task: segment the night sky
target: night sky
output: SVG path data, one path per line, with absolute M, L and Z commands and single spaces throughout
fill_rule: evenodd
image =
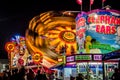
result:
M 25 34 L 26 29 L 28 28 L 29 22 L 33 17 L 38 15 L 43 12 L 54 10 L 55 11 L 68 10 L 66 11 L 72 10 L 76 11 L 80 11 L 80 4 L 79 6 L 76 2 L 76 0 L 1 0 L 0 3 L 0 29 L 1 27 L 0 32 L 0 58 L 7 58 L 7 54 L 4 48 L 5 43 L 9 41 L 11 37 L 15 34 L 21 34 L 19 35 L 24 36 Z M 107 1 L 103 4 L 105 5 L 109 5 L 113 8 L 112 9 L 120 10 L 120 0 L 105 0 Z M 94 0 L 94 4 L 92 5 L 92 9 L 98 9 L 96 8 L 100 9 L 102 4 L 101 5 L 101 0 Z M 83 11 L 89 11 L 89 0 L 83 0 Z

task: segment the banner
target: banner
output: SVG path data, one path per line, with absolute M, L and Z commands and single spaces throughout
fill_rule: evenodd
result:
M 77 51 L 83 52 L 84 48 L 85 34 L 87 26 L 86 23 L 87 14 L 84 12 L 80 12 L 82 13 L 77 15 L 79 16 L 76 17 L 76 41 L 79 43 L 77 43 L 79 46 L 79 50 Z

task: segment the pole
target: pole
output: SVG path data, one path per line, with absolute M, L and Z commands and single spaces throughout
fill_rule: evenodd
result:
M 90 73 L 89 62 L 87 62 L 87 67 L 86 65 L 87 71 L 87 80 L 90 80 L 90 75 L 89 71 Z
M 82 11 L 82 3 L 81 5 L 81 13 Z
M 90 5 L 90 12 L 91 10 L 91 5 L 93 4 L 93 0 L 90 0 L 89 7 Z
M 14 53 L 10 52 L 10 73 L 12 76 L 12 54 Z
M 105 64 L 104 66 L 104 61 L 102 61 L 102 65 L 103 71 L 103 80 L 105 80 L 105 66 L 104 68 Z
M 102 2 L 102 10 L 104 7 L 104 2 Z
M 90 12 L 91 10 L 91 3 L 90 5 Z
M 90 8 L 90 12 L 91 10 L 91 5 L 93 4 L 93 0 L 90 0 L 90 4 L 89 2 Z
M 119 58 L 118 67 L 120 70 L 120 60 Z

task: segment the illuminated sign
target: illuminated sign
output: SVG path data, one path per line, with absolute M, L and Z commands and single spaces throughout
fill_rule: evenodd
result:
M 75 58 L 75 60 L 92 60 L 92 55 L 76 55 Z
M 73 56 L 67 56 L 66 58 L 66 62 L 73 62 L 75 59 L 75 57 Z
M 102 60 L 102 55 L 93 55 L 93 59 L 96 60 Z
M 116 32 L 116 26 L 114 25 L 120 25 L 120 18 L 114 17 L 116 16 L 107 15 L 103 15 L 99 14 L 99 16 L 97 13 L 96 15 L 90 16 L 89 16 L 87 20 L 88 22 L 88 23 L 92 24 L 96 24 L 96 31 L 97 33 L 110 34 L 115 34 Z M 100 24 L 104 24 L 105 25 L 102 25 Z M 110 25 L 107 25 L 105 24 L 109 24 Z M 111 25 L 113 26 L 110 26 Z
M 89 23 L 94 23 L 98 24 L 99 23 L 103 23 L 104 22 L 106 24 L 116 25 L 120 25 L 120 18 L 117 17 L 113 15 L 112 16 L 108 15 L 104 15 L 98 14 L 100 15 L 94 14 L 96 15 L 89 16 L 87 20 Z M 103 12 L 105 13 L 105 11 L 100 11 Z
M 79 50 L 78 50 L 80 54 L 82 51 L 83 55 L 85 52 L 85 54 L 90 53 L 97 53 L 104 54 L 112 52 L 117 50 L 120 49 L 120 12 L 115 10 L 94 10 L 87 13 L 83 12 L 81 12 L 76 18 L 76 39 L 79 46 Z

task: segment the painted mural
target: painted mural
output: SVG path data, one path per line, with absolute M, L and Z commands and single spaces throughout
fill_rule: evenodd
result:
M 94 10 L 92 11 L 87 13 L 83 12 L 79 13 L 77 17 L 76 18 L 76 25 L 77 35 L 76 33 L 77 37 L 77 42 L 79 46 L 78 54 L 79 53 L 100 53 L 104 54 L 107 53 L 120 49 L 120 12 L 115 10 Z

